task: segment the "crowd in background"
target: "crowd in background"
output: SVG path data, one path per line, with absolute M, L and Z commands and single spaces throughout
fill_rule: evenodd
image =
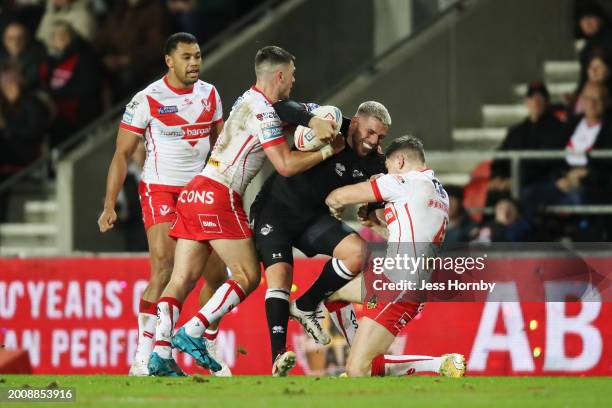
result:
M 611 103 L 612 89 L 612 22 L 597 1 L 576 1 L 575 10 L 576 38 L 581 48 L 579 52 L 580 76 L 577 88 L 572 94 L 564 95 L 562 103 L 553 103 L 546 85 L 541 82 L 529 83 L 524 101 L 529 115 L 522 121 L 509 128 L 499 150 L 503 151 L 522 150 L 559 150 L 565 152 L 565 159 L 541 159 L 520 161 L 520 193 L 518 199 L 512 197 L 510 164 L 508 160 L 497 159 L 490 163 L 481 163 L 466 188 L 453 186 L 447 187 L 451 200 L 450 221 L 446 242 L 484 241 L 488 242 L 553 241 L 564 239 L 579 241 L 604 241 L 610 239 L 612 232 L 612 214 L 555 214 L 545 211 L 545 207 L 559 205 L 599 205 L 612 204 L 612 158 L 591 158 L 589 152 L 600 149 L 612 149 Z M 493 208 L 492 214 L 478 212 L 468 213 L 463 204 L 473 207 Z
M 43 148 L 52 148 L 59 145 L 114 104 L 139 89 L 165 69 L 159 52 L 168 33 L 179 31 L 192 32 L 204 43 L 258 3 L 246 0 L 7 0 L 0 7 L 0 181 L 18 171 L 39 156 Z M 612 22 L 595 1 L 576 0 L 576 38 L 584 41 L 578 57 L 581 66 L 579 83 L 575 92 L 566 96 L 563 104 L 552 104 L 546 84 L 539 82 L 530 83 L 525 98 L 529 117 L 510 128 L 499 150 L 521 150 L 558 149 L 567 151 L 565 160 L 533 160 L 521 162 L 520 199 L 511 198 L 511 175 L 508 161 L 496 160 L 486 168 L 486 188 L 448 186 L 451 201 L 450 222 L 447 237 L 448 242 L 479 240 L 492 241 L 554 240 L 567 237 L 576 240 L 606 240 L 611 232 L 610 216 L 552 215 L 540 211 L 544 206 L 567 204 L 608 204 L 612 195 L 612 159 L 592 159 L 587 153 L 593 149 L 612 149 L 610 118 L 610 97 L 612 93 Z M 474 203 L 474 195 L 483 196 L 479 207 L 493 207 L 493 214 L 469 213 L 463 204 Z
M 103 113 L 107 109 L 143 86 L 165 70 L 161 52 L 166 37 L 170 32 L 184 31 L 192 33 L 203 43 L 210 39 L 259 2 L 246 0 L 5 0 L 0 7 L 0 161 L 0 181 L 13 174 L 40 156 L 42 149 L 56 147 Z

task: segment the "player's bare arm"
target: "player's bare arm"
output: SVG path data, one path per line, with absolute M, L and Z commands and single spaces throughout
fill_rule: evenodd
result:
M 326 198 L 326 205 L 335 212 L 340 212 L 346 205 L 373 202 L 377 201 L 370 182 L 363 182 L 355 184 L 341 187 L 332 191 Z
M 268 157 L 279 174 L 285 177 L 289 177 L 307 170 L 337 153 L 343 150 L 345 146 L 345 141 L 343 135 L 337 135 L 331 144 L 322 148 L 321 150 L 313 152 L 292 151 L 286 142 L 270 147 L 265 150 Z
M 219 135 L 220 135 L 223 129 L 224 125 L 224 121 L 220 120 L 211 127 L 210 138 L 210 143 L 211 149 L 215 144 Z
M 103 211 L 98 220 L 99 229 L 103 233 L 114 227 L 117 217 L 115 210 L 116 200 L 127 175 L 128 165 L 130 159 L 138 147 L 140 138 L 134 133 L 128 130 L 120 128 L 117 135 L 115 152 L 109 168 L 106 187 L 106 192 Z

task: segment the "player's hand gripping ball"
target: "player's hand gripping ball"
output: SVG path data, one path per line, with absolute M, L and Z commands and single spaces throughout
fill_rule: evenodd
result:
M 295 146 L 296 146 L 298 150 L 305 151 L 317 151 L 329 143 L 324 142 L 317 138 L 314 130 L 310 128 L 302 126 L 297 126 L 294 135 Z M 338 133 L 342 124 L 342 113 L 337 107 L 331 106 L 321 106 L 311 111 L 315 116 L 335 121 Z

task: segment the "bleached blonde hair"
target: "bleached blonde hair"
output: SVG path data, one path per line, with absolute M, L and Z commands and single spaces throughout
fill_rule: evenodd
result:
M 384 125 L 388 127 L 390 126 L 392 122 L 391 117 L 387 109 L 384 105 L 379 102 L 375 101 L 367 101 L 360 104 L 357 110 L 356 116 L 364 115 L 373 117 L 377 119 Z

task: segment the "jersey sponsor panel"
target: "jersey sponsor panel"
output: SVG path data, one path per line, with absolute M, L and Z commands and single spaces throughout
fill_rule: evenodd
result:
M 137 134 L 143 136 L 147 154 L 141 179 L 145 182 L 173 186 L 183 186 L 204 168 L 206 158 L 210 150 L 209 138 L 212 126 L 222 120 L 222 105 L 219 95 L 214 86 L 200 80 L 187 90 L 176 90 L 164 78 L 154 82 L 138 94 L 127 104 L 120 127 Z
M 272 106 L 272 101 L 268 100 L 262 92 L 255 87 L 252 87 L 239 97 L 233 106 L 224 128 L 213 149 L 208 164 L 201 174 L 222 184 L 241 195 L 243 194 L 249 183 L 262 167 L 266 156 L 264 149 L 287 141 L 282 132 L 282 124 Z
M 428 169 L 421 171 L 412 171 L 400 174 L 388 174 L 371 181 L 372 189 L 377 201 L 386 202 L 384 214 L 389 232 L 389 242 L 410 242 L 427 243 L 438 242 L 444 233 L 443 229 L 448 224 L 448 213 L 449 203 L 448 196 L 441 184 L 435 177 L 433 170 Z

